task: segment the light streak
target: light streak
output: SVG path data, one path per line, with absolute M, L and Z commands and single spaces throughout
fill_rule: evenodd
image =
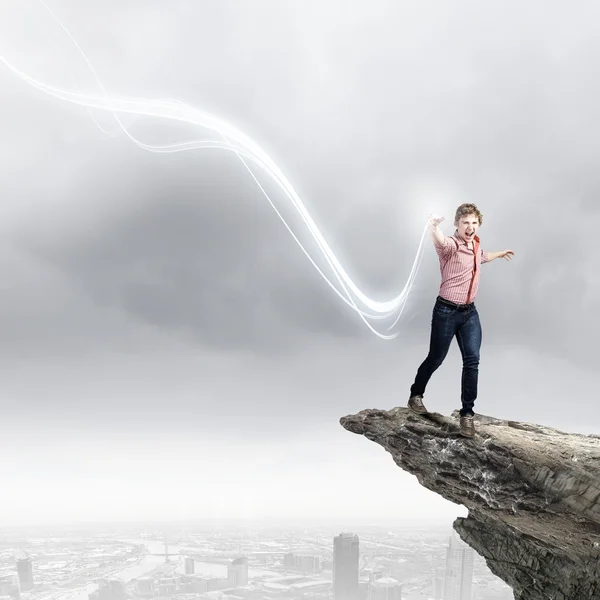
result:
M 56 87 L 40 81 L 23 72 L 1 55 L 0 60 L 9 70 L 28 84 L 49 95 L 77 105 L 111 112 L 120 129 L 133 143 L 144 150 L 156 153 L 169 153 L 210 148 L 230 151 L 235 153 L 295 241 L 324 280 L 341 299 L 356 312 L 371 331 L 380 338 L 389 340 L 398 337 L 399 331 L 392 334 L 383 334 L 373 328 L 367 319 L 381 320 L 398 313 L 389 330 L 395 326 L 400 318 L 419 268 L 423 252 L 424 240 L 429 223 L 425 226 L 409 276 L 403 289 L 390 300 L 380 301 L 370 298 L 352 280 L 321 233 L 302 201 L 287 178 L 275 162 L 255 141 L 232 125 L 212 114 L 176 100 L 166 99 L 122 98 L 111 97 L 107 92 L 91 63 L 80 46 L 65 26 L 43 0 L 39 0 L 66 34 L 82 56 L 102 92 L 101 96 L 79 93 Z M 118 117 L 119 112 L 161 118 L 199 126 L 218 133 L 224 141 L 198 140 L 166 145 L 152 145 L 144 143 L 133 136 Z M 284 219 L 250 167 L 247 161 L 253 162 L 275 181 L 296 209 L 328 263 L 347 298 L 340 292 L 315 262 Z M 367 311 L 359 308 L 352 294 L 366 307 Z M 106 133 L 94 119 L 99 128 Z

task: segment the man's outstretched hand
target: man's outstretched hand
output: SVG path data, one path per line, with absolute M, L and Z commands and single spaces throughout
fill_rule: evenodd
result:
M 430 215 L 429 218 L 429 224 L 431 228 L 431 229 L 435 229 L 445 218 L 446 217 L 435 215 Z
M 505 259 L 510 261 L 514 255 L 514 251 L 508 249 L 501 251 L 498 253 L 498 257 L 505 258 Z

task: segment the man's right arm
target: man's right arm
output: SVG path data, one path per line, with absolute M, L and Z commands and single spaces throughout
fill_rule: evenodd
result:
M 450 257 L 456 249 L 456 245 L 451 238 L 446 237 L 439 227 L 439 225 L 444 219 L 444 217 L 435 217 L 431 216 L 429 224 L 433 242 L 436 252 L 441 259 L 446 259 Z
M 439 227 L 440 226 L 436 224 L 431 226 L 431 232 L 433 241 L 436 246 L 443 246 L 445 241 L 445 236 Z

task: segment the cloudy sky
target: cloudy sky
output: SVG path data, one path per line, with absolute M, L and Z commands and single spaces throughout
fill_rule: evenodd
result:
M 1 470 L 1 522 L 230 516 L 327 519 L 337 515 L 348 523 L 438 519 L 448 524 L 464 510 L 423 489 L 378 446 L 340 428 L 338 417 L 365 409 L 405 405 L 416 370 L 428 351 L 431 310 L 439 287 L 439 263 L 429 240 L 395 340 L 382 341 L 334 294 L 307 259 L 236 156 L 217 149 L 158 155 L 144 151 L 118 132 L 112 117 L 44 95 L 0 64 L 1 191 L 0 218 L 0 336 Z M 369 295 L 385 300 L 405 286 L 429 212 L 445 214 L 444 232 L 451 235 L 454 210 L 462 202 L 476 202 L 485 217 L 479 233 L 485 250 L 514 249 L 515 259 L 484 264 L 477 304 L 484 329 L 476 412 L 583 432 L 600 432 L 596 341 L 600 335 L 597 248 L 599 124 L 600 8 L 596 3 L 508 2 L 475 2 L 270 0 L 238 1 L 141 0 L 90 2 L 47 0 L 87 55 L 109 93 L 117 97 L 172 98 L 216 114 L 248 134 L 268 152 L 290 180 L 348 272 Z M 51 85 L 98 95 L 98 85 L 71 41 L 38 0 L 4 0 L 0 9 L 0 54 L 21 71 Z M 448 414 L 460 406 L 461 357 L 455 342 L 425 395 L 429 409 Z M 204 139 L 207 131 L 158 119 L 123 117 L 133 134 L 148 144 Z M 281 192 L 255 170 L 301 241 L 317 256 L 305 228 Z

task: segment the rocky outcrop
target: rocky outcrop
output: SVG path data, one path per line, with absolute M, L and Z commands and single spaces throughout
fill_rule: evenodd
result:
M 406 408 L 395 408 L 389 411 L 371 409 L 340 418 L 340 423 L 346 430 L 362 435 L 386 449 L 399 467 L 416 476 L 420 484 L 450 501 L 468 508 L 468 517 L 455 520 L 454 528 L 463 540 L 484 557 L 491 571 L 513 588 L 515 600 L 600 600 L 600 436 L 571 434 L 543 426 L 497 419 L 481 415 L 475 417 L 476 435 L 472 440 L 460 436 L 456 411 L 450 418 L 434 413 L 421 417 Z

